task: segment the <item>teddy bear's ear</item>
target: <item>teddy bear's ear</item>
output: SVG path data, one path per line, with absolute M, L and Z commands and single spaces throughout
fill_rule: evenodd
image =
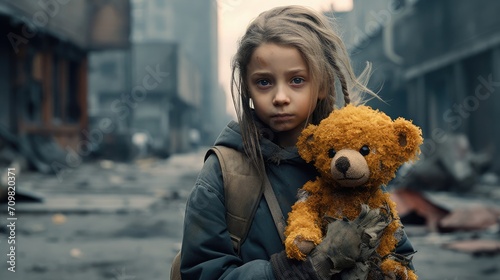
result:
M 297 145 L 298 151 L 301 157 L 308 163 L 314 160 L 313 148 L 314 140 L 314 133 L 318 127 L 315 125 L 310 124 L 303 130 L 297 142 Z
M 421 129 L 415 125 L 410 121 L 406 120 L 403 118 L 399 118 L 394 121 L 394 127 L 398 142 L 400 148 L 399 153 L 405 159 L 404 161 L 416 159 L 416 158 L 420 152 L 420 146 L 423 141 Z

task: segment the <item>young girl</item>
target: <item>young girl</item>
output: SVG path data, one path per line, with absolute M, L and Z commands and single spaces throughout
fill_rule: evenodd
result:
M 250 25 L 239 43 L 239 47 L 233 62 L 232 91 L 239 122 L 232 122 L 222 131 L 215 144 L 229 147 L 245 153 L 263 176 L 267 176 L 272 186 L 285 220 L 296 200 L 297 191 L 303 184 L 317 176 L 314 167 L 305 163 L 298 154 L 295 145 L 300 132 L 310 123 L 317 124 L 334 109 L 337 82 L 345 103 L 359 102 L 361 92 L 373 93 L 364 86 L 363 79 L 355 77 L 344 45 L 327 20 L 320 14 L 308 8 L 297 6 L 288 6 L 271 9 L 259 15 Z M 324 242 L 311 252 L 306 261 L 293 261 L 286 258 L 283 245 L 264 197 L 260 201 L 246 239 L 241 245 L 239 255 L 235 252 L 227 229 L 224 190 L 220 165 L 217 157 L 212 154 L 206 160 L 187 203 L 182 246 L 181 271 L 182 279 L 330 279 L 334 270 L 339 271 L 353 266 L 360 238 L 354 229 L 344 229 L 333 232 L 328 231 L 327 236 L 353 236 L 342 248 L 348 248 L 333 257 L 324 253 L 330 245 Z M 414 252 L 405 236 L 398 247 L 398 253 Z

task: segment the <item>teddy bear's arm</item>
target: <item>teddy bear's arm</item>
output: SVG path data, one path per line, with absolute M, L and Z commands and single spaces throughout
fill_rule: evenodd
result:
M 285 246 L 288 257 L 300 260 L 304 260 L 308 252 L 303 252 L 299 249 L 301 241 L 302 242 L 310 241 L 314 246 L 321 242 L 322 238 L 321 221 L 317 205 L 318 195 L 312 195 L 304 191 L 303 190 L 301 196 L 297 202 L 292 206 L 292 210 L 289 214 L 288 219 L 288 225 L 285 232 L 286 239 L 285 242 Z M 313 184 L 313 182 L 307 182 L 306 184 Z
M 414 280 L 418 279 L 418 278 L 414 271 L 408 267 L 409 266 L 393 258 L 386 258 L 382 263 L 380 267 L 381 268 L 383 273 L 387 276 L 394 277 L 394 279 L 410 280 Z

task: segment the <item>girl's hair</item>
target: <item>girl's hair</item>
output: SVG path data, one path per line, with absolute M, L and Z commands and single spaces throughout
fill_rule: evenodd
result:
M 262 13 L 251 22 L 242 38 L 240 39 L 237 52 L 232 61 L 231 90 L 234 104 L 241 130 L 245 152 L 260 172 L 264 172 L 264 166 L 259 144 L 260 132 L 253 118 L 247 75 L 247 67 L 256 48 L 265 43 L 273 43 L 278 45 L 295 47 L 301 54 L 307 64 L 312 83 L 312 91 L 318 93 L 325 93 L 326 98 L 319 100 L 312 114 L 311 123 L 317 124 L 331 113 L 335 106 L 336 92 L 336 87 L 342 91 L 344 103 L 362 103 L 362 93 L 367 93 L 376 96 L 366 85 L 371 70 L 370 63 L 358 78 L 354 74 L 346 48 L 334 27 L 325 17 L 313 10 L 305 7 L 292 5 L 292 6 L 277 7 Z

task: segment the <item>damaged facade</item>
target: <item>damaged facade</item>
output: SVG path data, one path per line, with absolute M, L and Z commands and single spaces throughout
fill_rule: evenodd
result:
M 77 166 L 88 155 L 117 160 L 128 160 L 137 154 L 137 141 L 159 157 L 190 150 L 194 144 L 211 144 L 228 119 L 225 109 L 225 97 L 218 83 L 217 68 L 217 11 L 214 3 L 203 1 L 77 0 L 12 1 L 0 0 L 0 28 L 4 39 L 0 41 L 0 88 L 3 101 L 0 106 L 0 130 L 3 140 L 11 143 L 14 149 L 23 152 L 31 165 L 41 172 L 51 172 L 55 169 Z
M 116 138 L 137 140 L 135 154 L 143 153 L 166 157 L 171 154 L 189 151 L 195 144 L 211 145 L 220 131 L 229 119 L 225 109 L 226 104 L 224 94 L 219 85 L 217 61 L 217 14 L 216 5 L 210 1 L 192 0 L 187 1 L 145 0 L 135 0 L 130 2 L 133 18 L 131 29 L 131 48 L 126 51 L 109 51 L 93 53 L 90 58 L 91 71 L 90 76 L 89 100 L 92 105 L 90 115 L 92 126 L 97 128 L 103 119 L 110 119 L 118 125 Z M 127 148 L 120 148 L 134 143 L 121 143 L 117 145 L 110 139 L 104 139 L 104 151 L 121 150 L 107 157 L 125 156 Z
M 402 116 L 412 120 L 423 129 L 425 140 L 422 151 L 428 154 L 434 154 L 438 146 L 448 140 L 447 136 L 455 134 L 463 134 L 469 139 L 472 150 L 489 154 L 493 160 L 491 170 L 500 174 L 500 150 L 497 145 L 500 141 L 500 127 L 494 123 L 498 118 L 500 103 L 500 20 L 496 13 L 500 8 L 500 2 L 486 0 L 472 1 L 462 0 L 458 1 L 444 0 L 440 1 L 420 0 L 355 0 L 353 10 L 349 12 L 334 13 L 341 28 L 344 32 L 343 37 L 358 71 L 362 69 L 369 60 L 373 65 L 373 74 L 369 86 L 376 91 L 388 104 L 377 102 L 372 105 L 388 113 L 391 117 Z
M 88 55 L 93 49 L 127 48 L 129 29 L 128 16 L 129 12 L 128 1 L 72 1 L 68 0 L 36 1 L 21 0 L 17 1 L 1 0 L 0 5 L 0 31 L 3 36 L 0 42 L 0 93 L 3 102 L 0 103 L 0 117 L 2 145 L 18 151 L 33 168 L 44 173 L 52 173 L 63 168 L 73 167 L 92 151 L 92 146 L 89 142 L 87 92 Z M 105 17 L 108 25 L 101 29 Z

